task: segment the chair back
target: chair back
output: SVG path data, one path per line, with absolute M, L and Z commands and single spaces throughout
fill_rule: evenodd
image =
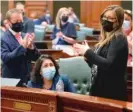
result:
M 83 57 L 72 57 L 70 58 L 60 58 L 58 62 L 60 67 L 59 72 L 60 70 L 60 74 L 67 74 L 69 78 L 70 78 L 73 83 L 75 88 L 76 88 L 77 92 L 77 93 L 82 94 L 89 94 L 90 85 L 91 77 L 91 70 L 87 63 L 85 62 Z

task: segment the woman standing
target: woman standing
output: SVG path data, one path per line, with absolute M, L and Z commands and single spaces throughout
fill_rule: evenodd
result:
M 100 37 L 101 39 L 97 45 L 94 51 L 88 46 L 86 42 L 85 43 L 84 45 L 76 44 L 74 46 L 77 52 L 85 57 L 86 62 L 92 67 L 92 80 L 90 92 L 90 95 L 113 99 L 126 101 L 127 100 L 127 96 L 126 75 L 127 60 L 128 54 L 128 45 L 127 40 L 122 31 L 122 26 L 124 18 L 124 11 L 120 6 L 116 5 L 111 5 L 106 8 L 101 15 L 100 19 L 101 25 L 101 33 Z

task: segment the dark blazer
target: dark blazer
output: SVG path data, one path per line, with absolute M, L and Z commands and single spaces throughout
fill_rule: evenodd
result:
M 109 44 L 105 45 L 99 50 L 98 54 L 95 54 L 91 49 L 87 50 L 84 56 L 87 58 L 87 63 L 90 65 L 94 64 L 98 66 L 98 69 L 97 74 L 93 81 L 90 91 L 90 95 L 95 96 L 103 97 L 108 98 L 120 100 L 127 100 L 127 94 L 126 77 L 127 60 L 128 52 L 128 45 L 126 37 L 122 34 L 117 34 L 119 35 L 115 35 L 115 37 Z
M 34 24 L 33 20 L 29 19 L 25 16 L 23 18 L 23 27 L 24 25 L 22 32 L 25 33 L 34 33 Z
M 36 48 L 34 50 L 26 49 L 19 44 L 17 40 L 12 33 L 8 30 L 7 30 L 2 37 L 1 42 L 1 57 L 3 62 L 2 67 L 2 77 L 9 78 L 18 78 L 24 80 L 27 76 L 28 74 L 29 76 L 31 61 L 33 61 L 31 60 L 36 61 L 40 55 Z M 22 34 L 22 39 L 24 36 L 24 34 Z

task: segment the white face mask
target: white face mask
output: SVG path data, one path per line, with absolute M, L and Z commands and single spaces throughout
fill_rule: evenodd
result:
M 129 29 L 130 27 L 130 21 L 126 20 L 124 20 L 122 27 L 124 29 Z
M 55 67 L 50 67 L 46 68 L 42 68 L 42 74 L 43 78 L 44 78 L 48 80 L 52 80 L 54 78 L 56 71 Z

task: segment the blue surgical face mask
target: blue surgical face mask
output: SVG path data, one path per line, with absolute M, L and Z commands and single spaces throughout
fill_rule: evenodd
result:
M 125 29 L 129 29 L 130 27 L 130 21 L 124 20 L 123 23 L 122 28 Z
M 56 72 L 56 71 L 55 67 L 49 67 L 47 68 L 43 68 L 42 70 L 42 74 L 43 78 L 47 79 L 48 80 L 52 80 Z
M 50 14 L 46 14 L 47 17 L 50 17 Z

